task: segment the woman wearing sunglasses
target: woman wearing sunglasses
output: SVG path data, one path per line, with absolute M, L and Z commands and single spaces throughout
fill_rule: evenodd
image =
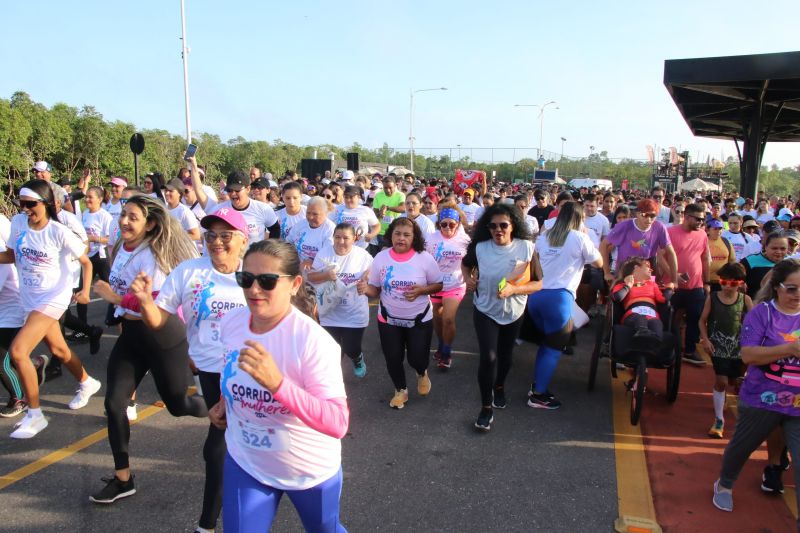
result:
M 536 408 L 557 409 L 562 404 L 549 390 L 549 384 L 554 374 L 563 348 L 567 343 L 573 328 L 572 313 L 575 303 L 576 291 L 580 283 L 584 268 L 588 264 L 596 268 L 603 268 L 603 260 L 587 234 L 581 231 L 584 211 L 576 202 L 566 202 L 560 209 L 554 225 L 537 243 L 537 254 L 543 275 L 541 289 L 528 298 L 527 309 L 533 323 L 545 336 L 537 353 L 532 383 L 528 396 L 528 406 Z
M 281 498 L 286 491 L 307 531 L 345 531 L 339 521 L 339 500 L 342 486 L 341 439 L 347 431 L 349 415 L 337 343 L 316 322 L 293 306 L 293 300 L 302 292 L 303 284 L 299 257 L 294 247 L 283 241 L 269 240 L 253 244 L 245 255 L 241 271 L 235 274 L 248 305 L 229 312 L 220 324 L 221 340 L 224 345 L 220 401 L 209 413 L 212 423 L 224 430 L 227 447 L 224 470 L 223 519 L 225 531 L 269 531 Z
M 785 442 L 793 457 L 800 457 L 800 377 L 798 370 L 800 359 L 800 344 L 797 333 L 800 329 L 800 260 L 784 260 L 775 265 L 769 280 L 757 295 L 754 308 L 744 317 L 740 340 L 742 362 L 749 367 L 739 393 L 739 406 L 735 431 L 725 450 L 719 478 L 714 484 L 713 504 L 718 508 L 729 512 L 733 510 L 732 490 L 739 474 L 751 454 L 769 437 L 769 464 L 764 471 L 761 488 L 766 492 L 783 492 L 781 476 L 784 469 L 780 464 L 781 446 L 776 446 L 777 436 L 774 432 L 782 430 Z M 800 481 L 800 470 L 794 467 L 794 479 L 796 486 Z
M 767 234 L 763 241 L 763 247 L 761 253 L 750 255 L 740 262 L 744 266 L 746 273 L 746 292 L 751 298 L 755 299 L 757 293 L 761 287 L 762 281 L 766 275 L 774 266 L 785 258 L 788 252 L 789 247 L 787 238 L 782 232 L 779 231 Z
M 352 362 L 355 376 L 362 379 L 366 374 L 367 368 L 361 347 L 364 332 L 369 323 L 369 300 L 363 293 L 364 281 L 374 259 L 365 249 L 355 246 L 356 234 L 354 227 L 346 223 L 340 223 L 335 226 L 332 247 L 323 247 L 315 257 L 312 268 L 307 277 L 308 281 L 316 286 L 318 295 L 326 297 L 324 291 L 320 293 L 321 284 L 332 282 L 338 286 L 335 294 L 327 296 L 333 300 L 326 306 L 319 305 L 320 323 L 333 337 L 341 347 L 343 352 Z
M 405 202 L 406 209 L 405 213 L 400 214 L 401 217 L 406 217 L 415 222 L 419 227 L 422 233 L 423 237 L 427 239 L 431 235 L 435 233 L 437 229 L 435 223 L 425 216 L 421 214 L 422 198 L 420 194 L 413 192 L 411 192 L 406 195 Z
M 39 379 L 30 358 L 31 351 L 43 340 L 55 358 L 60 359 L 80 384 L 77 394 L 69 403 L 70 409 L 80 409 L 88 403 L 90 397 L 100 389 L 101 383 L 89 376 L 77 356 L 68 347 L 62 333 L 59 321 L 73 298 L 73 270 L 70 264 L 77 258 L 83 270 L 81 290 L 74 295 L 78 303 L 88 304 L 92 272 L 91 262 L 86 255 L 86 246 L 80 237 L 59 221 L 52 190 L 46 181 L 35 180 L 24 183 L 19 194 L 19 204 L 23 212 L 12 218 L 7 248 L 0 255 L 0 263 L 15 264 L 20 280 L 21 307 L 25 317 L 25 322 L 10 344 L 9 352 L 21 380 L 22 391 L 29 406 L 27 414 L 11 434 L 12 438 L 25 439 L 33 437 L 47 427 L 48 422 L 42 413 L 39 400 Z
M 334 212 L 328 216 L 335 224 L 349 224 L 354 228 L 355 234 L 355 246 L 366 249 L 369 244 L 379 233 L 381 226 L 373 210 L 362 204 L 362 189 L 357 186 L 346 186 L 343 194 L 344 200 L 343 204 L 337 206 Z
M 430 295 L 441 291 L 443 277 L 436 262 L 430 254 L 425 251 L 425 240 L 418 225 L 408 218 L 398 217 L 389 224 L 386 234 L 390 240 L 392 247 L 379 252 L 375 257 L 364 292 L 370 298 L 380 297 L 378 317 L 378 328 L 382 350 L 386 361 L 387 369 L 394 386 L 394 394 L 388 405 L 393 408 L 402 409 L 408 400 L 406 376 L 403 363 L 405 358 L 417 374 L 417 390 L 420 396 L 427 396 L 431 389 L 431 382 L 427 372 L 433 328 Z
M 114 460 L 115 476 L 104 479 L 106 486 L 89 498 L 92 502 L 109 504 L 121 498 L 133 495 L 136 491 L 130 469 L 128 449 L 130 426 L 126 412 L 130 398 L 147 372 L 151 373 L 160 396 L 173 416 L 205 416 L 207 411 L 202 399 L 196 396 L 187 397 L 186 369 L 190 366 L 185 327 L 177 317 L 170 316 L 159 330 L 151 330 L 143 323 L 139 301 L 130 289 L 133 283 L 142 272 L 151 279 L 150 286 L 153 291 L 159 291 L 167 275 L 183 261 L 197 257 L 197 249 L 175 218 L 170 215 L 162 202 L 138 193 L 127 200 L 119 220 L 120 238 L 114 246 L 109 282 L 97 281 L 93 289 L 101 297 L 115 306 L 115 317 L 121 317 L 122 331 L 109 356 L 107 371 L 107 388 L 105 403 L 109 442 Z
M 142 321 L 152 330 L 161 330 L 182 311 L 193 372 L 197 372 L 204 402 L 209 409 L 220 401 L 220 375 L 222 369 L 220 333 L 220 321 L 228 312 L 246 305 L 245 298 L 236 281 L 235 272 L 241 269 L 241 258 L 247 246 L 247 224 L 242 215 L 231 208 L 222 208 L 202 219 L 201 226 L 206 230 L 203 235 L 207 252 L 205 256 L 180 263 L 166 278 L 155 301 L 153 297 L 153 279 L 143 272 L 132 282 L 130 290 L 140 303 Z M 222 504 L 222 480 L 225 452 L 224 431 L 210 424 L 203 449 L 206 470 L 203 504 L 199 524 L 200 528 L 214 531 Z
M 480 356 L 478 371 L 478 381 L 481 399 L 481 410 L 474 425 L 478 430 L 489 431 L 493 420 L 493 408 L 502 409 L 506 408 L 505 380 L 511 367 L 513 350 L 519 335 L 528 295 L 541 288 L 538 266 L 533 260 L 534 247 L 527 225 L 519 209 L 512 205 L 499 202 L 487 208 L 475 225 L 475 230 L 462 263 L 462 273 L 468 291 L 474 291 L 473 323 L 477 334 Z
M 440 370 L 450 369 L 452 362 L 451 351 L 456 332 L 456 316 L 458 308 L 466 293 L 466 285 L 461 268 L 462 261 L 466 254 L 471 239 L 463 228 L 462 223 L 466 218 L 464 214 L 454 202 L 443 202 L 440 207 L 437 226 L 439 230 L 426 237 L 426 249 L 436 261 L 443 276 L 443 286 L 442 291 L 431 296 L 433 307 L 433 326 L 439 341 L 438 348 L 434 355 Z

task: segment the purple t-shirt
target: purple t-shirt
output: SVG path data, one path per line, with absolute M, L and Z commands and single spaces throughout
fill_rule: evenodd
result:
M 768 365 L 761 366 L 749 365 L 746 377 L 739 394 L 740 401 L 751 407 L 774 411 L 791 416 L 800 416 L 800 357 L 787 357 Z M 745 315 L 742 327 L 740 341 L 740 346 L 774 346 L 796 342 L 800 339 L 800 315 L 787 315 L 781 312 L 771 302 L 757 305 Z M 776 372 L 781 378 L 770 379 Z M 766 366 L 775 371 L 765 372 Z
M 643 232 L 634 225 L 635 219 L 629 219 L 620 222 L 614 226 L 606 238 L 608 242 L 615 246 L 617 250 L 617 259 L 616 263 L 620 268 L 628 257 L 641 257 L 649 259 L 655 257 L 658 251 L 671 244 L 666 228 L 661 222 L 655 221 L 647 231 Z

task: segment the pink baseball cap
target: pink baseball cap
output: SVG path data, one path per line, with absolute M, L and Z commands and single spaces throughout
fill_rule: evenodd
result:
M 126 179 L 121 177 L 115 176 L 110 179 L 110 184 L 125 187 L 129 186 L 128 185 L 128 183 Z
M 248 236 L 248 229 L 247 224 L 242 214 L 232 208 L 223 207 L 211 214 L 204 216 L 200 223 L 204 229 L 208 229 L 212 223 L 218 220 L 224 222 L 245 235 Z

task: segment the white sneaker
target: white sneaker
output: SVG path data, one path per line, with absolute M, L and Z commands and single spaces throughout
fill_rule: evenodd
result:
M 29 412 L 16 426 L 16 430 L 10 434 L 10 438 L 21 439 L 27 439 L 32 438 L 48 426 L 48 421 L 43 415 L 35 416 L 31 416 Z
M 90 398 L 92 396 L 99 391 L 101 387 L 101 383 L 96 379 L 89 377 L 85 382 L 81 383 L 74 398 L 69 402 L 68 407 L 73 410 L 79 409 L 87 405 Z
M 129 405 L 126 409 L 126 413 L 128 421 L 133 421 L 137 420 L 138 416 L 137 409 L 137 404 L 134 403 L 133 405 Z

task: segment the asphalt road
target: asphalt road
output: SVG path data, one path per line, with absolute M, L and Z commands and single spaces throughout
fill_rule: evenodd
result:
M 427 399 L 417 396 L 412 370 L 408 368 L 410 400 L 401 412 L 388 408 L 393 389 L 384 365 L 374 318 L 364 338 L 369 373 L 362 381 L 354 378 L 349 360 L 342 361 L 351 412 L 350 430 L 343 440 L 344 483 L 341 504 L 341 520 L 350 532 L 373 531 L 610 531 L 618 513 L 609 378 L 601 371 L 594 393 L 585 392 L 592 337 L 591 328 L 579 331 L 575 356 L 563 356 L 551 388 L 565 404 L 559 411 L 532 410 L 525 403 L 536 346 L 527 343 L 516 347 L 514 365 L 507 383 L 508 409 L 495 411 L 495 423 L 488 435 L 474 431 L 473 424 L 480 408 L 477 380 L 477 347 L 469 296 L 460 308 L 453 369 L 444 374 L 431 367 L 432 391 Z M 88 495 L 102 487 L 101 478 L 114 472 L 110 450 L 105 438 L 0 490 L 0 531 L 163 532 L 193 531 L 200 513 L 203 477 L 202 445 L 207 428 L 207 420 L 174 418 L 163 410 L 132 427 L 131 460 L 138 494 L 107 507 L 89 503 Z M 70 411 L 66 406 L 77 384 L 65 371 L 64 376 L 44 385 L 42 404 L 51 425 L 34 439 L 19 442 L 7 437 L 15 420 L 0 419 L 0 475 L 8 473 L 105 428 L 102 397 L 105 385 L 84 410 Z M 87 343 L 73 346 L 91 374 L 105 383 L 106 361 L 117 333 L 108 328 L 99 354 L 89 357 Z M 273 531 L 302 531 L 302 527 L 288 498 L 283 499 Z M 139 390 L 140 409 L 159 400 L 149 376 Z M 90 305 L 90 322 L 102 323 L 104 303 Z

